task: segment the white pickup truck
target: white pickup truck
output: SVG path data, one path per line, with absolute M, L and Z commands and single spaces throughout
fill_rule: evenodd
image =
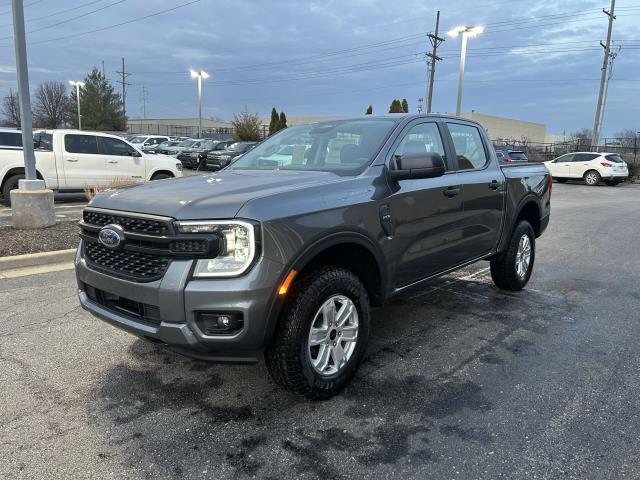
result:
M 106 186 L 115 181 L 136 181 L 141 182 L 182 176 L 182 164 L 173 157 L 163 155 L 145 154 L 118 136 L 103 133 L 72 130 L 43 130 L 34 132 L 34 138 L 37 176 L 45 181 L 46 187 L 57 192 L 82 192 L 86 187 Z M 22 150 L 0 148 L 0 201 L 6 205 L 10 203 L 10 191 L 18 186 L 18 181 L 24 177 L 24 162 Z

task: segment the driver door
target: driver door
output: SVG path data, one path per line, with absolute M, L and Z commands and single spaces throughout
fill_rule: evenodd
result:
M 111 137 L 98 137 L 100 151 L 106 159 L 106 177 L 108 183 L 117 182 L 142 182 L 146 179 L 144 158 L 140 152 L 132 146 L 120 139 Z
M 574 154 L 567 154 L 557 158 L 557 159 L 552 162 L 552 166 L 551 170 L 552 176 L 560 178 L 569 178 L 571 175 L 571 164 L 573 160 Z

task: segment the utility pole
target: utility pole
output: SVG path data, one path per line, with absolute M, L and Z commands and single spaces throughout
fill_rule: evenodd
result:
M 125 72 L 125 60 L 123 56 L 122 61 L 122 70 L 115 72 L 121 75 L 121 80 L 117 80 L 116 82 L 122 84 L 122 96 L 123 118 L 123 127 L 125 131 L 127 130 L 126 119 L 126 86 L 131 85 L 131 83 L 126 82 L 126 78 L 132 74 Z
M 422 113 L 423 109 L 423 102 L 424 100 L 421 96 L 417 101 L 417 113 L 420 114 Z
M 103 59 L 102 61 L 102 72 L 103 76 L 107 77 L 106 76 L 105 71 L 105 64 Z
M 609 60 L 613 21 L 616 18 L 614 14 L 615 0 L 611 0 L 611 6 L 610 11 L 603 9 L 603 11 L 608 17 L 608 29 L 606 43 L 599 42 L 605 51 L 604 54 L 603 64 L 601 70 L 601 78 L 594 125 L 592 143 L 592 149 L 597 149 L 600 137 L 601 121 L 601 112 L 603 104 L 603 100 Z
M 143 85 L 141 88 L 141 92 L 143 107 L 143 118 L 145 118 L 146 120 L 147 114 L 147 102 L 146 87 Z
M 426 54 L 429 63 L 427 96 L 426 97 L 427 101 L 426 108 L 426 113 L 432 113 L 432 97 L 436 62 L 443 59 L 437 55 L 437 48 L 445 39 L 438 36 L 439 30 L 440 11 L 437 11 L 435 33 L 426 34 L 432 46 L 432 52 Z
M 600 128 L 601 130 L 604 123 L 605 111 L 607 101 L 609 84 L 612 77 L 613 69 L 613 63 L 619 52 L 620 52 L 621 46 L 618 46 L 617 50 L 609 55 L 608 72 L 605 88 L 600 119 Z

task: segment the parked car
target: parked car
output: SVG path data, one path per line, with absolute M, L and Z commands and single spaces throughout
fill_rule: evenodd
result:
M 158 149 L 158 153 L 167 155 L 176 156 L 183 150 L 187 148 L 190 148 L 202 140 L 194 139 L 187 139 L 180 141 L 177 145 L 160 148 Z
M 208 170 L 216 171 L 221 169 L 233 162 L 236 158 L 241 156 L 253 148 L 259 142 L 235 142 L 230 145 L 224 150 L 212 152 L 207 155 L 205 167 Z
M 585 184 L 592 186 L 598 185 L 603 180 L 608 186 L 614 186 L 625 180 L 628 176 L 628 166 L 617 153 L 574 152 L 555 158 L 555 159 L 545 163 L 551 174 L 556 181 L 563 183 L 571 179 L 576 179 L 583 180 Z
M 160 143 L 143 149 L 144 152 L 148 153 L 163 154 L 163 151 L 171 147 L 177 146 L 181 141 L 173 141 L 169 140 Z
M 155 153 L 155 148 L 161 143 L 169 140 L 169 136 L 147 135 L 139 135 L 134 137 L 129 140 L 131 144 L 132 144 L 142 151 L 147 151 Z
M 82 192 L 86 187 L 105 186 L 115 180 L 147 181 L 182 176 L 182 164 L 171 157 L 145 154 L 118 136 L 103 133 L 72 130 L 44 130 L 34 132 L 36 167 L 38 177 L 44 179 L 46 187 L 57 192 Z M 24 177 L 24 165 L 23 152 L 19 150 L 0 150 L 0 200 L 7 206 L 10 202 L 10 191 L 18 186 L 18 181 Z
M 85 309 L 110 324 L 183 354 L 213 361 L 252 363 L 265 355 L 268 370 L 278 385 L 310 399 L 326 398 L 338 392 L 354 374 L 366 354 L 371 322 L 370 305 L 379 305 L 408 288 L 480 260 L 490 260 L 492 278 L 499 288 L 516 292 L 526 285 L 533 270 L 536 240 L 549 224 L 552 179 L 543 164 L 500 166 L 484 128 L 479 123 L 457 117 L 436 115 L 366 116 L 290 127 L 274 134 L 223 171 L 203 176 L 189 176 L 171 183 L 143 185 L 96 196 L 84 211 L 76 263 L 80 303 Z M 277 166 L 264 166 L 260 161 L 285 145 L 310 145 L 306 156 L 294 147 L 290 159 Z
M 523 151 L 515 150 L 511 150 L 497 149 L 496 154 L 499 161 L 504 163 L 521 162 L 527 162 L 528 158 Z
M 21 130 L 14 129 L 8 128 L 0 128 L 0 150 L 22 150 L 22 134 Z
M 226 142 L 222 142 L 215 140 L 203 140 L 195 143 L 192 147 L 183 149 L 176 157 L 182 162 L 185 167 L 194 169 L 200 167 L 206 158 L 207 154 L 211 152 L 220 150 L 226 148 L 223 146 L 218 148 L 218 144 Z

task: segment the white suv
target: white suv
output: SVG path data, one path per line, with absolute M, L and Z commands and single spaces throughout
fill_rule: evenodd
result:
M 628 176 L 628 169 L 627 165 L 618 154 L 614 153 L 576 152 L 561 156 L 551 161 L 545 163 L 553 178 L 559 182 L 563 183 L 570 179 L 582 179 L 587 185 L 594 186 L 603 181 L 609 186 L 613 186 L 625 180 Z

